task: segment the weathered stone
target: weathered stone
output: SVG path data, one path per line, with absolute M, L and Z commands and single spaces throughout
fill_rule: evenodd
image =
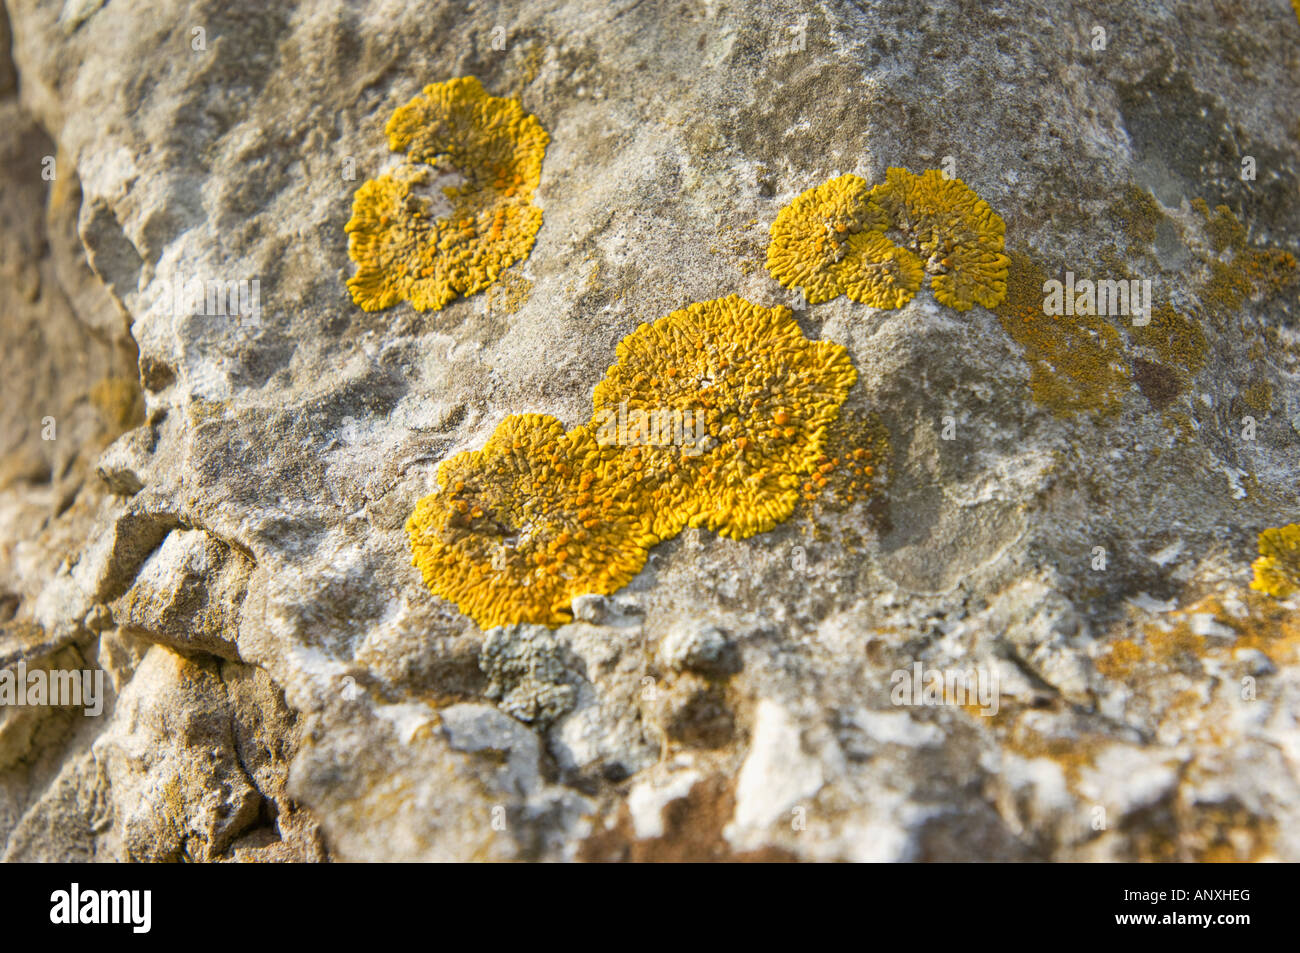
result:
M 140 567 L 130 590 L 116 601 L 113 614 L 117 624 L 130 634 L 167 645 L 184 653 L 203 652 L 234 660 L 239 658 L 236 642 L 240 612 L 249 573 L 248 561 L 239 553 L 200 530 L 173 531 Z
M 1300 456 L 1300 350 L 1288 256 L 1300 252 L 1300 89 L 1294 80 L 1297 22 L 1287 4 L 1254 4 L 1225 20 L 1217 5 L 1135 5 L 1095 48 L 1090 5 L 1041 2 L 706 5 L 557 0 L 502 6 L 385 0 L 368 5 L 4 0 L 0 29 L 0 664 L 103 671 L 108 699 L 99 718 L 61 709 L 0 711 L 0 855 L 14 860 L 1300 860 L 1296 603 L 1249 589 L 1258 532 L 1294 520 Z M 654 547 L 644 570 L 619 593 L 575 599 L 572 624 L 478 629 L 413 569 L 404 524 L 450 454 L 479 447 L 506 413 L 534 411 L 580 425 L 623 337 L 673 309 L 730 294 L 792 307 L 804 334 L 846 347 L 859 375 L 844 411 L 877 416 L 890 441 L 871 501 L 804 500 L 789 521 L 743 541 L 692 528 Z M 347 223 L 356 189 L 391 163 L 385 121 L 426 84 L 470 74 L 537 117 L 551 137 L 535 199 L 545 216 L 532 251 L 487 290 L 434 311 L 361 311 L 350 299 Z M 769 227 L 780 209 L 806 189 L 849 171 L 878 183 L 890 166 L 950 169 L 1005 219 L 1007 247 L 1030 275 L 1024 301 L 956 313 L 925 290 L 894 312 L 841 298 L 810 307 L 764 269 Z M 1116 314 L 1081 327 L 1039 313 L 1039 283 L 1065 274 L 1151 280 L 1156 306 L 1147 330 Z M 258 319 L 181 306 L 167 290 L 184 280 L 259 283 Z

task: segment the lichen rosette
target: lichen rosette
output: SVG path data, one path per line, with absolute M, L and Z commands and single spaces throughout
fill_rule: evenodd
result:
M 801 478 L 812 471 L 821 451 L 827 425 L 834 419 L 857 375 L 846 351 L 836 343 L 806 339 L 786 307 L 765 308 L 734 296 L 689 305 L 639 328 L 618 344 L 617 361 L 593 392 L 594 422 L 666 411 L 703 421 L 698 442 L 639 442 L 617 460 L 627 495 L 649 510 L 655 534 L 666 539 L 688 526 L 705 528 L 740 539 L 770 529 L 789 516 L 798 500 Z
M 772 225 L 767 257 L 768 272 L 783 285 L 801 290 L 809 303 L 820 303 L 844 295 L 875 308 L 896 309 L 911 301 L 929 274 L 936 301 L 960 311 L 978 304 L 992 309 L 1005 296 L 1008 259 L 1003 252 L 1006 225 L 991 207 L 965 184 L 934 169 L 917 176 L 902 168 L 889 168 L 885 182 L 873 187 L 856 175 L 844 175 L 806 191 L 779 212 Z
M 587 427 L 567 431 L 554 417 L 532 414 L 507 416 L 481 450 L 463 452 L 445 461 L 438 470 L 439 490 L 420 500 L 406 526 L 414 560 L 431 591 L 455 603 L 484 628 L 518 622 L 554 625 L 571 620 L 570 603 L 577 594 L 613 592 L 631 580 L 644 565 L 648 547 L 656 542 L 643 513 L 619 496 L 605 473 L 613 451 L 599 447 Z
M 529 255 L 542 221 L 542 210 L 533 204 L 533 194 L 540 182 L 542 161 L 549 138 L 536 117 L 526 114 L 516 100 L 490 96 L 475 77 L 465 77 L 432 85 L 394 113 L 386 127 L 390 148 L 406 155 L 397 168 L 362 184 L 355 193 L 352 215 L 344 230 L 349 234 L 349 254 L 359 269 L 347 283 L 354 301 L 365 310 L 382 310 L 406 299 L 418 310 L 438 310 L 457 298 L 484 290 L 497 280 L 503 270 Z M 442 202 L 429 192 L 450 173 L 460 177 L 456 183 L 440 185 Z

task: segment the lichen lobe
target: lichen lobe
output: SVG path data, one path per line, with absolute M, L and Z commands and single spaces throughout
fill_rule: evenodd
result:
M 820 303 L 842 295 L 880 309 L 899 309 L 914 297 L 928 274 L 937 301 L 961 312 L 977 305 L 992 309 L 1005 297 L 1008 259 L 1003 252 L 1006 225 L 993 209 L 962 181 L 932 169 L 918 176 L 902 168 L 889 168 L 884 182 L 873 187 L 856 175 L 844 175 L 804 192 L 779 212 L 772 226 L 767 258 L 768 271 L 783 285 L 801 289 L 809 303 Z
M 418 310 L 438 310 L 457 298 L 480 292 L 496 281 L 504 269 L 530 254 L 543 214 L 533 201 L 549 136 L 534 116 L 525 113 L 517 100 L 490 96 L 474 76 L 429 85 L 410 102 L 396 110 L 385 127 L 391 149 L 406 155 L 399 167 L 362 184 L 354 196 L 352 217 L 344 227 L 349 236 L 349 254 L 359 269 L 347 284 L 355 303 L 367 311 L 382 310 L 406 299 Z M 450 213 L 439 215 L 434 198 L 424 194 L 441 176 L 453 173 L 461 178 L 457 184 L 440 186 Z

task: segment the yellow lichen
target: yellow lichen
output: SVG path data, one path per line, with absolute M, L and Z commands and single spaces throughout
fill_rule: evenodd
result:
M 889 223 L 889 234 L 899 234 L 899 243 L 925 261 L 925 271 L 932 275 L 931 285 L 937 301 L 960 311 L 979 305 L 992 309 L 1005 297 L 1009 259 L 1004 253 L 1005 224 L 989 205 L 958 178 L 946 178 L 939 170 L 929 170 L 918 177 L 904 169 L 890 168 L 885 182 L 872 190 L 870 201 Z
M 1297 261 L 1291 253 L 1279 248 L 1260 248 L 1251 250 L 1240 258 L 1240 267 L 1256 294 L 1267 296 L 1289 287 L 1295 283 L 1297 278 Z
M 1238 309 L 1252 292 L 1252 286 L 1246 275 L 1239 269 L 1226 262 L 1215 260 L 1210 263 L 1210 278 L 1197 292 L 1201 300 L 1221 324 L 1226 316 Z
M 845 293 L 839 267 L 849 253 L 848 238 L 883 223 L 868 221 L 869 208 L 867 202 L 871 186 L 857 175 L 844 175 L 806 191 L 779 212 L 771 227 L 771 240 L 767 252 L 767 268 L 783 286 L 800 288 L 809 303 L 821 303 Z
M 881 309 L 896 309 L 909 302 L 921 286 L 925 272 L 925 263 L 909 250 L 894 244 L 881 233 L 865 231 L 850 237 L 846 244 L 848 253 L 838 271 L 843 292 L 853 300 Z M 935 289 L 936 298 L 941 296 L 937 283 Z
M 1143 627 L 1150 659 L 1164 670 L 1168 671 L 1185 664 L 1195 670 L 1206 651 L 1207 639 L 1192 629 L 1186 618 L 1179 617 L 1172 626 L 1150 625 Z
M 491 312 L 509 315 L 516 314 L 530 296 L 533 286 L 533 282 L 512 272 L 505 275 L 487 291 L 488 307 Z
M 1162 208 L 1150 191 L 1131 185 L 1125 189 L 1122 197 L 1111 204 L 1107 211 L 1110 224 L 1129 238 L 1130 243 L 1126 251 L 1130 257 L 1135 257 L 1146 247 L 1151 245 L 1156 239 L 1158 226 L 1167 219 Z
M 349 253 L 359 270 L 347 283 L 354 301 L 367 311 L 381 310 L 406 299 L 418 310 L 439 310 L 459 295 L 471 295 L 491 285 L 505 268 L 528 255 L 542 220 L 542 211 L 532 204 L 532 196 L 540 181 L 541 165 L 549 137 L 536 118 L 525 113 L 517 100 L 491 97 L 474 77 L 465 77 L 432 85 L 392 115 L 386 128 L 391 149 L 406 153 L 404 162 L 392 171 L 362 184 L 355 194 L 352 215 L 345 228 L 349 236 Z M 437 180 L 454 172 L 462 181 L 441 188 L 446 214 L 440 214 L 434 196 L 423 193 L 437 186 Z
M 1208 342 L 1200 325 L 1168 304 L 1161 304 L 1152 308 L 1150 324 L 1131 327 L 1130 334 L 1134 343 L 1152 349 L 1163 363 L 1180 367 L 1194 375 L 1206 366 L 1208 350 Z
M 1030 369 L 1030 387 L 1034 400 L 1063 417 L 1086 411 L 1109 416 L 1118 412 L 1131 381 L 1119 331 L 1103 315 L 1048 316 L 1042 308 L 1046 271 L 1023 253 L 1011 253 L 1006 299 L 994 310 L 1005 332 L 1022 347 Z
M 1210 279 L 1196 293 L 1213 315 L 1221 321 L 1248 299 L 1264 300 L 1293 285 L 1300 276 L 1300 269 L 1293 254 L 1280 248 L 1251 246 L 1248 242 L 1247 230 L 1226 205 L 1218 205 L 1212 214 L 1205 200 L 1197 199 L 1192 203 L 1205 219 L 1205 227 L 1215 252 L 1221 256 L 1210 261 Z
M 1220 321 L 1240 307 L 1247 299 L 1266 300 L 1294 283 L 1297 276 L 1297 262 L 1290 253 L 1276 248 L 1244 248 L 1236 251 L 1230 261 L 1215 260 L 1210 263 L 1210 279 L 1198 291 L 1199 297 Z
M 1292 610 L 1259 592 L 1262 587 L 1253 583 L 1250 589 L 1233 590 L 1230 594 L 1233 607 L 1231 611 L 1225 606 L 1225 595 L 1213 594 L 1185 605 L 1161 620 L 1140 626 L 1141 638 L 1124 637 L 1110 643 L 1094 662 L 1098 672 L 1108 678 L 1131 683 L 1154 681 L 1167 682 L 1171 671 L 1179 669 L 1186 673 L 1204 673 L 1203 661 L 1209 659 L 1223 665 L 1247 650 L 1258 650 L 1276 664 L 1291 664 L 1300 653 L 1300 627 Z M 1227 639 L 1208 639 L 1201 634 L 1208 620 L 1232 636 Z
M 1007 722 L 1007 728 L 999 733 L 1001 742 L 1010 750 L 1028 759 L 1047 758 L 1059 765 L 1070 788 L 1077 787 L 1084 772 L 1095 766 L 1098 755 L 1114 743 L 1113 739 L 1094 732 L 1076 732 L 1063 725 L 1058 729 L 1064 732 L 1058 735 L 1045 733 L 1046 725 L 1036 718 L 1033 711 L 1019 712 L 1004 707 L 993 720 L 982 716 L 982 709 L 971 705 L 968 712 L 986 723 Z
M 556 625 L 569 621 L 572 598 L 583 593 L 610 593 L 628 582 L 644 565 L 648 547 L 693 525 L 739 539 L 771 528 L 791 515 L 803 484 L 825 485 L 827 473 L 841 467 L 862 499 L 871 494 L 872 457 L 866 448 L 842 461 L 826 459 L 825 437 L 857 375 L 844 348 L 830 342 L 806 340 L 786 307 L 764 308 L 734 296 L 695 304 L 640 327 L 618 345 L 616 362 L 594 391 L 592 423 L 567 432 L 555 418 L 530 414 L 507 417 L 481 450 L 459 454 L 439 466 L 437 491 L 419 501 L 407 524 L 414 562 L 432 592 L 453 601 L 483 627 L 520 622 Z
M 1220 610 L 1216 616 L 1235 630 L 1238 638 L 1232 647 L 1235 653 L 1257 649 L 1277 665 L 1290 665 L 1300 659 L 1300 620 L 1295 612 L 1266 593 L 1246 591 L 1244 600 L 1248 610 L 1242 619 Z
M 122 429 L 137 425 L 144 420 L 144 405 L 143 396 L 138 381 L 133 378 L 110 376 L 99 381 L 90 389 L 90 400 L 97 407 L 112 426 Z
M 858 412 L 841 412 L 828 428 L 823 451 L 816 461 L 816 466 L 800 486 L 804 501 L 835 509 L 840 509 L 871 497 L 882 481 L 881 468 L 889 453 L 889 434 L 877 415 Z
M 1225 205 L 1212 209 L 1198 198 L 1191 203 L 1204 219 L 1205 234 L 1214 254 L 1194 248 L 1210 273 L 1193 291 L 1200 302 L 1185 313 L 1168 302 L 1151 303 L 1148 324 L 1123 324 L 1123 333 L 1103 316 L 1045 316 L 1043 309 L 1045 271 L 1026 256 L 1013 251 L 1006 299 L 994 310 L 1008 334 L 1022 346 L 1031 369 L 1031 387 L 1035 400 L 1063 416 L 1084 412 L 1112 415 L 1119 411 L 1131 379 L 1154 408 L 1175 415 L 1166 419 L 1175 423 L 1186 416 L 1168 409 L 1208 364 L 1207 326 L 1227 332 L 1237 312 L 1247 300 L 1266 300 L 1294 283 L 1300 273 L 1293 255 L 1281 249 L 1250 246 L 1246 229 Z M 1128 255 L 1144 253 L 1142 248 L 1153 240 L 1165 216 L 1149 192 L 1131 187 L 1109 210 L 1111 224 L 1134 240 Z M 1243 408 L 1262 415 L 1271 409 L 1271 384 L 1259 379 L 1243 389 Z M 1095 263 L 1124 282 L 1132 279 L 1122 258 L 1105 249 Z M 1251 360 L 1262 361 L 1265 351 L 1261 342 L 1251 347 Z M 1186 425 L 1180 429 L 1190 435 L 1195 429 Z
M 789 516 L 799 497 L 801 478 L 815 470 L 828 424 L 833 421 L 857 375 L 846 351 L 836 343 L 806 340 L 787 307 L 763 308 L 735 296 L 694 304 L 637 329 L 617 346 L 617 361 L 593 392 L 593 427 L 605 443 L 633 418 L 644 428 L 647 419 L 690 420 L 691 430 L 682 427 L 683 440 L 646 440 L 631 432 L 623 434 L 627 452 L 622 458 L 629 493 L 642 500 L 652 514 L 654 533 L 666 539 L 687 526 L 704 527 L 738 540 L 771 528 Z
M 1206 230 L 1210 237 L 1212 246 L 1217 253 L 1229 248 L 1240 248 L 1245 246 L 1247 235 L 1245 228 L 1226 205 L 1218 205 L 1212 213 L 1204 199 L 1196 197 L 1191 204 L 1202 216 L 1206 223 Z
M 1007 257 L 1002 253 L 1006 225 L 981 198 L 958 179 L 947 179 L 935 169 L 917 176 L 904 169 L 889 168 L 885 182 L 872 188 L 859 176 L 845 175 L 806 191 L 781 210 L 773 222 L 767 256 L 767 269 L 781 284 L 801 290 L 810 303 L 819 303 L 846 293 L 851 299 L 882 309 L 896 309 L 911 300 L 928 272 L 937 301 L 960 311 L 978 304 L 990 308 L 1000 302 L 1006 290 Z
M 1300 524 L 1293 523 L 1283 527 L 1265 529 L 1258 537 L 1259 558 L 1253 563 L 1254 577 L 1250 587 L 1278 598 L 1285 598 L 1300 590 Z
M 1272 386 L 1267 381 L 1257 380 L 1249 384 L 1241 394 L 1241 401 L 1251 412 L 1260 416 L 1267 415 L 1271 409 L 1273 394 Z
M 444 462 L 438 470 L 439 490 L 419 501 L 407 524 L 414 560 L 431 591 L 454 602 L 484 628 L 520 621 L 556 625 L 569 620 L 571 598 L 582 593 L 610 593 L 629 582 L 642 567 L 653 538 L 643 515 L 608 482 L 608 463 L 615 452 L 600 449 L 589 429 L 579 427 L 566 433 L 561 423 L 548 415 L 525 414 L 506 417 L 480 451 L 464 452 Z
M 1100 673 L 1109 678 L 1122 679 L 1131 674 L 1135 665 L 1142 661 L 1144 656 L 1141 648 L 1132 639 L 1121 639 L 1111 645 L 1106 653 L 1096 658 L 1095 667 Z
M 1226 803 L 1189 805 L 1183 810 L 1177 844 L 1183 848 L 1187 860 L 1198 863 L 1254 863 L 1275 858 L 1275 844 L 1277 840 L 1277 823 L 1270 818 L 1253 813 L 1244 807 L 1230 802 Z M 1181 860 L 1185 858 L 1176 855 L 1162 859 Z M 1144 861 L 1158 858 L 1139 857 Z

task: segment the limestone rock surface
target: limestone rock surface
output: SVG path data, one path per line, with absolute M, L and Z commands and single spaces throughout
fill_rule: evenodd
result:
M 1300 603 L 1250 589 L 1257 534 L 1300 513 L 1300 328 L 1293 256 L 1300 252 L 1300 25 L 1290 4 L 788 0 L 539 0 L 516 4 L 460 0 L 2 0 L 0 60 L 0 667 L 102 672 L 104 709 L 0 705 L 0 855 L 10 860 L 1300 860 Z M 836 509 L 808 504 L 775 529 L 738 542 L 693 529 L 655 548 L 642 574 L 615 595 L 581 597 L 570 625 L 483 630 L 423 586 L 403 526 L 447 456 L 481 446 L 504 415 L 531 411 L 582 424 L 619 339 L 675 308 L 735 293 L 763 306 L 790 305 L 805 335 L 846 346 L 859 374 L 846 408 L 877 417 L 890 438 L 878 497 Z M 489 289 L 436 311 L 362 311 L 350 300 L 347 222 L 356 188 L 391 165 L 384 122 L 425 85 L 468 74 L 538 117 L 551 137 L 535 199 L 545 218 L 530 255 Z M 874 183 L 891 167 L 950 168 L 1006 220 L 1006 244 L 1036 301 L 1044 276 L 1150 280 L 1154 320 L 1051 321 L 1021 301 L 957 313 L 926 289 L 894 312 L 839 299 L 809 307 L 764 270 L 768 228 L 780 208 L 808 188 L 850 171 Z M 173 282 L 259 282 L 257 318 L 176 309 Z M 971 685 L 962 702 L 921 692 L 933 673 Z

